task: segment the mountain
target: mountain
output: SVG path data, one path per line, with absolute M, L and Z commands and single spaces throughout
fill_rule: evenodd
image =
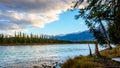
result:
M 88 31 L 90 30 L 85 30 L 87 31 L 73 33 L 62 35 L 58 35 L 54 37 L 59 40 L 72 41 L 90 41 L 94 40 L 93 34 Z

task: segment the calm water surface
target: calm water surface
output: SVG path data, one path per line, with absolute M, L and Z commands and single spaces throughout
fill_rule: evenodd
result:
M 83 55 L 87 55 L 89 54 L 88 45 L 89 44 L 58 44 L 58 45 L 56 44 L 54 45 L 36 45 L 30 46 L 32 45 L 24 46 L 25 45 L 17 46 L 0 46 L 0 68 L 4 67 L 8 67 L 17 65 L 26 66 L 32 66 L 37 64 L 37 65 L 41 63 L 48 62 L 50 62 L 57 61 L 62 63 L 63 62 L 69 58 L 72 58 L 76 56 Z M 94 54 L 94 45 L 92 44 L 90 44 L 91 49 L 92 47 L 92 51 Z M 102 49 L 101 47 L 100 50 Z

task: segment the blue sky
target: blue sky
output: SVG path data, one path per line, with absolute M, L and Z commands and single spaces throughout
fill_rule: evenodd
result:
M 67 11 L 67 10 L 72 4 L 72 2 L 73 0 L 41 0 L 9 0 L 0 0 L 0 33 L 6 33 L 11 34 L 15 32 L 15 31 L 19 32 L 20 31 L 25 33 L 42 34 L 48 34 L 52 35 L 61 34 L 73 33 L 74 32 L 83 31 L 88 29 L 84 22 L 81 18 L 77 20 L 74 19 L 74 17 L 77 13 L 78 15 L 77 11 Z M 85 5 L 83 4 L 81 7 L 82 7 Z
M 67 11 L 62 13 L 61 12 L 59 19 L 59 20 L 53 22 L 45 25 L 44 28 L 28 28 L 29 32 L 27 33 L 35 33 L 40 34 L 38 33 L 43 34 L 54 34 L 52 35 L 61 34 L 65 34 L 77 32 L 81 31 L 88 30 L 87 26 L 85 25 L 84 20 L 81 19 L 81 18 L 77 20 L 74 19 L 74 17 L 77 13 L 77 11 Z

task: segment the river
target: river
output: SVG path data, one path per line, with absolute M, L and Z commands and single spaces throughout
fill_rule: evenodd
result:
M 89 51 L 88 44 L 55 44 L 53 45 L 29 45 L 25 46 L 27 45 L 23 46 L 25 45 L 15 46 L 0 46 L 0 68 L 6 67 L 8 68 L 16 66 L 23 66 L 23 68 L 27 67 L 31 67 L 36 65 L 40 65 L 42 63 L 50 62 L 50 63 L 54 62 L 58 62 L 62 63 L 66 61 L 69 58 L 74 58 L 75 56 L 84 55 L 84 56 L 89 54 Z M 94 44 L 90 44 L 91 50 L 92 48 L 92 53 L 94 53 Z M 101 51 L 104 48 L 99 47 Z

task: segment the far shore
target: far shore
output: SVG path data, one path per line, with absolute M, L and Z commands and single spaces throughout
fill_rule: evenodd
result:
M 49 45 L 62 44 L 94 44 L 94 42 L 72 42 L 70 43 L 0 43 L 0 46 L 19 46 L 24 45 L 25 46 L 30 45 L 34 46 L 35 45 Z
M 34 46 L 35 45 L 49 45 L 62 44 L 73 44 L 71 43 L 18 43 L 14 44 L 10 43 L 11 44 L 0 44 L 0 46 L 19 46 L 24 45 L 25 46 L 30 45 Z

